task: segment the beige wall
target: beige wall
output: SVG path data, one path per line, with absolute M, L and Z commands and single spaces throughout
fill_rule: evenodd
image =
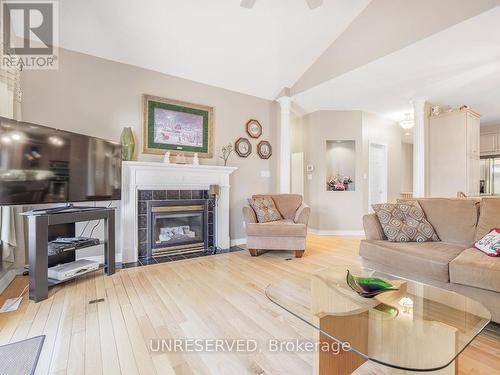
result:
M 402 143 L 402 192 L 413 192 L 413 144 L 409 143 Z
M 304 116 L 300 119 L 294 119 L 292 129 L 292 144 L 295 152 L 299 151 L 302 143 L 305 154 L 305 164 L 313 164 L 312 180 L 305 180 L 305 200 L 312 207 L 310 223 L 310 228 L 322 232 L 349 232 L 362 230 L 362 216 L 368 212 L 368 146 L 370 141 L 384 143 L 388 148 L 388 200 L 395 200 L 401 192 L 401 174 L 402 164 L 401 131 L 397 124 L 374 115 L 358 111 L 319 111 Z M 340 192 L 326 191 L 327 165 L 327 140 L 354 140 L 356 144 L 355 167 L 355 191 Z
M 312 164 L 314 168 L 312 181 L 306 179 L 305 188 L 305 200 L 311 207 L 310 228 L 321 231 L 346 231 L 362 229 L 362 212 L 363 194 L 361 184 L 363 167 L 362 158 L 362 113 L 358 111 L 319 111 L 304 116 L 303 121 L 305 140 L 305 164 Z M 355 191 L 342 192 L 326 191 L 327 167 L 327 140 L 354 140 L 356 144 L 356 173 L 354 177 L 357 187 Z
M 60 49 L 59 71 L 24 71 L 22 75 L 23 101 L 23 120 L 49 126 L 109 139 L 118 140 L 123 127 L 130 126 L 134 129 L 137 141 L 138 159 L 145 161 L 161 161 L 161 156 L 141 154 L 141 139 L 143 120 L 142 94 L 148 94 L 215 107 L 215 147 L 217 151 L 222 144 L 233 143 L 240 137 L 247 137 L 244 124 L 251 118 L 259 119 L 263 127 L 263 136 L 258 140 L 269 140 L 274 148 L 274 155 L 268 160 L 261 160 L 256 153 L 257 140 L 252 140 L 253 152 L 247 159 L 239 158 L 234 152 L 227 164 L 239 168 L 231 177 L 231 188 L 230 231 L 232 239 L 244 238 L 241 209 L 249 196 L 255 193 L 274 192 L 276 187 L 277 143 L 276 125 L 278 112 L 276 103 L 144 69 L 62 49 Z M 221 159 L 201 159 L 201 164 L 222 164 Z M 271 171 L 271 178 L 260 177 L 263 170 Z
M 379 143 L 387 145 L 388 167 L 388 186 L 387 197 L 389 202 L 394 201 L 400 196 L 401 190 L 402 153 L 401 146 L 401 128 L 396 122 L 388 120 L 374 114 L 363 112 L 363 168 L 367 178 L 363 180 L 365 193 L 364 196 L 363 211 L 365 214 L 368 210 L 368 198 L 369 170 L 368 166 L 369 160 L 368 156 L 369 142 Z

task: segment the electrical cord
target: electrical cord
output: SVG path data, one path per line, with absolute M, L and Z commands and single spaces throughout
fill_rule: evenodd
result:
M 87 221 L 87 222 L 84 227 L 82 231 L 81 232 L 79 237 L 82 237 L 90 222 L 91 221 Z M 96 202 L 94 202 L 94 207 L 96 207 Z
M 95 229 L 100 223 L 101 219 L 99 220 L 98 220 L 97 224 L 95 224 L 90 233 L 89 238 L 92 238 L 92 235 Z M 85 226 L 80 235 L 81 238 L 82 236 L 85 231 L 87 227 L 90 222 L 91 221 L 88 221 Z M 106 208 L 110 208 L 110 207 L 113 202 L 111 201 L 107 206 Z M 94 203 L 94 208 L 95 206 L 95 201 Z
M 29 286 L 29 284 L 27 284 L 19 295 L 18 297 L 12 299 L 12 302 L 7 306 L 5 306 L 5 310 L 8 310 L 17 303 L 17 300 L 22 297 L 27 290 Z

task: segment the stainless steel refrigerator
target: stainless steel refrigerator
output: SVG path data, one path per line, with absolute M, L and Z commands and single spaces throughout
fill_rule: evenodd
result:
M 481 178 L 480 183 L 480 191 L 481 195 L 500 195 L 500 156 L 496 157 L 481 158 L 480 163 L 480 174 Z

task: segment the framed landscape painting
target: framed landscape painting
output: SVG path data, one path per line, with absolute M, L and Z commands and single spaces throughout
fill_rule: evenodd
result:
M 168 151 L 175 152 L 182 152 L 186 156 L 191 156 L 197 153 L 199 157 L 212 158 L 213 130 L 213 108 L 205 106 L 146 95 L 144 95 L 144 153 L 155 154 L 163 154 Z

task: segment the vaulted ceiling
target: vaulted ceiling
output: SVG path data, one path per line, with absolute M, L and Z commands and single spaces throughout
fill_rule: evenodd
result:
M 370 0 L 325 0 L 321 7 L 310 10 L 305 0 L 261 0 L 251 9 L 240 8 L 240 0 L 150 0 L 146 1 L 130 0 L 60 0 L 60 43 L 62 47 L 109 59 L 134 65 L 220 87 L 265 98 L 275 98 L 282 88 L 291 86 L 367 5 Z
M 239 0 L 60 0 L 60 45 L 65 48 L 268 99 L 274 99 L 283 88 L 290 87 L 297 103 L 308 112 L 320 109 L 366 110 L 397 119 L 410 109 L 408 102 L 418 96 L 440 104 L 469 104 L 484 114 L 487 122 L 500 121 L 500 42 L 499 36 L 500 0 L 345 0 L 323 0 L 323 6 L 310 10 L 305 0 L 258 0 L 252 9 L 241 8 Z

